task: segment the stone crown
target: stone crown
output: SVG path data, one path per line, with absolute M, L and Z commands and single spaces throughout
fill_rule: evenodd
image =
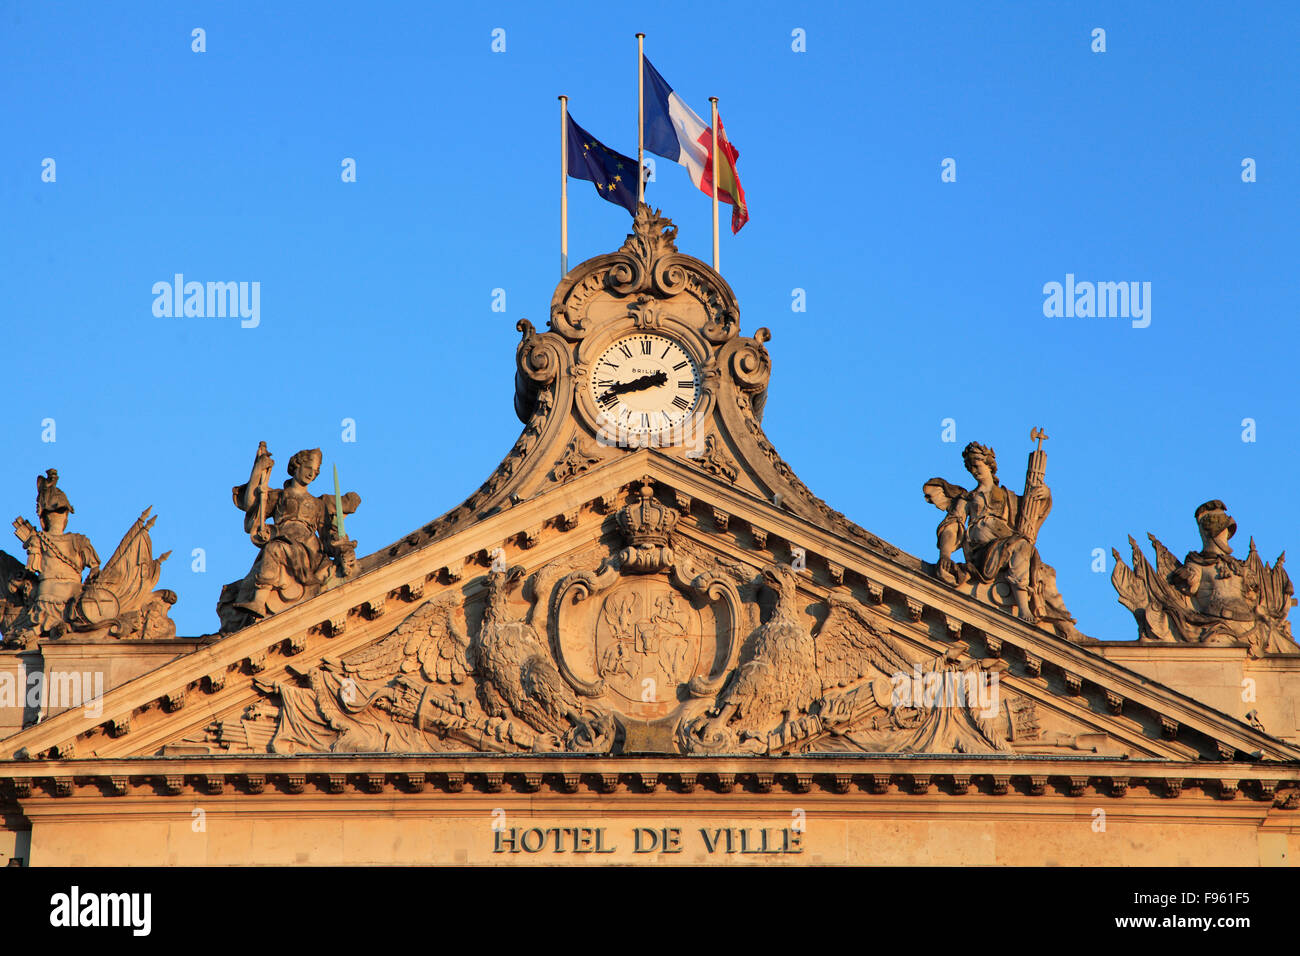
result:
M 665 506 L 656 499 L 651 484 L 645 483 L 640 488 L 637 499 L 620 509 L 616 517 L 620 530 L 629 544 L 635 547 L 667 544 L 679 517 L 677 511 Z

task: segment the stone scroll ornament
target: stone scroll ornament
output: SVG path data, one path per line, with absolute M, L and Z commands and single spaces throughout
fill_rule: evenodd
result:
M 1036 546 L 1037 536 L 1051 508 L 1051 492 L 1045 481 L 1046 456 L 1041 443 L 1049 436 L 1035 428 L 1030 435 L 1039 445 L 1029 456 L 1024 493 L 1019 495 L 999 483 L 994 449 L 973 441 L 963 449 L 963 462 L 978 484 L 970 491 L 936 476 L 923 484 L 924 498 L 945 513 L 937 529 L 939 559 L 931 571 L 936 578 L 983 601 L 1015 612 L 1021 619 L 1072 640 L 1080 636 L 1058 590 L 1054 568 L 1043 561 Z M 963 552 L 964 562 L 954 561 L 957 551 Z
M 1154 535 L 1148 535 L 1157 557 L 1153 568 L 1130 535 L 1133 568 L 1129 568 L 1113 548 L 1115 562 L 1112 581 L 1121 603 L 1135 615 L 1141 639 L 1149 641 L 1218 644 L 1245 642 L 1254 658 L 1267 654 L 1300 654 L 1287 617 L 1295 602 L 1293 585 L 1284 567 L 1285 551 L 1272 567 L 1261 560 L 1252 537 L 1245 561 L 1234 556 L 1229 541 L 1238 528 L 1222 501 L 1212 500 L 1200 505 L 1194 513 L 1203 548 L 1190 552 L 1180 563 Z
M 37 479 L 37 528 L 20 516 L 13 521 L 14 532 L 28 553 L 25 564 L 0 551 L 0 626 L 6 647 L 32 648 L 40 639 L 55 639 L 72 633 L 85 640 L 168 639 L 175 636 L 175 626 L 167 614 L 178 596 L 168 589 L 154 589 L 169 551 L 154 560 L 149 532 L 156 519 L 147 508 L 134 523 L 104 566 L 87 537 L 66 530 L 73 508 L 65 492 L 58 487 L 58 471 L 51 469 Z
M 268 487 L 274 463 L 265 442 L 259 444 L 248 483 L 232 487 L 232 501 L 245 514 L 244 529 L 260 551 L 246 577 L 223 587 L 217 607 L 222 633 L 237 630 L 260 618 L 272 615 L 311 597 L 335 582 L 349 577 L 356 568 L 356 542 L 345 537 L 343 516 L 354 513 L 362 500 L 354 491 L 341 496 L 336 483 L 334 494 L 312 495 L 308 488 L 321 471 L 322 455 L 319 449 L 302 450 L 291 457 L 288 466 L 289 476 L 281 490 Z
M 654 327 L 653 310 L 643 309 L 650 297 L 663 300 L 684 292 L 697 299 L 709 319 L 701 330 L 708 342 L 721 344 L 738 335 L 738 306 L 731 290 L 712 270 L 702 271 L 699 261 L 678 251 L 676 245 L 677 227 L 659 211 L 640 202 L 633 219 L 633 230 L 616 252 L 589 261 L 585 266 L 592 271 L 574 270 L 574 278 L 561 284 L 552 303 L 550 324 L 553 330 L 569 340 L 583 339 L 597 323 L 590 310 L 608 292 L 618 296 L 637 296 L 638 326 L 644 328 Z

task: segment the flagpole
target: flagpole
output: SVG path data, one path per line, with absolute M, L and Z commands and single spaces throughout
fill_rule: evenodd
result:
M 711 108 L 712 144 L 711 160 L 712 190 L 713 268 L 715 272 L 719 271 L 719 223 L 718 190 L 719 167 L 718 156 L 718 97 L 710 97 Z
M 567 274 L 567 188 L 568 166 L 567 127 L 567 96 L 562 94 L 558 97 L 561 107 L 561 279 Z
M 644 33 L 637 33 L 638 45 L 638 204 L 644 201 L 644 186 L 645 178 L 644 153 Z

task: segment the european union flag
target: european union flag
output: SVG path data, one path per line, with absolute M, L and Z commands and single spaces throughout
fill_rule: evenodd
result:
M 569 114 L 568 119 L 568 172 L 571 177 L 592 181 L 599 195 L 608 201 L 621 205 L 635 216 L 637 201 L 637 164 L 635 160 L 611 150 L 579 126 Z

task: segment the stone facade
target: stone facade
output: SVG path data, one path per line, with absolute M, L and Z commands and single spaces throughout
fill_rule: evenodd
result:
M 924 495 L 942 512 L 934 564 L 906 554 L 835 512 L 796 477 L 761 429 L 771 365 L 765 328 L 743 337 L 735 295 L 719 274 L 675 249 L 673 225 L 643 205 L 622 248 L 573 268 L 556 289 L 546 333 L 521 320 L 514 405 L 525 429 L 505 460 L 464 504 L 363 558 L 342 524 L 360 496 L 310 493 L 320 452 L 295 454 L 283 492 L 270 486 L 275 461 L 260 447 L 248 483 L 231 489 L 256 552 L 248 575 L 222 592 L 219 634 L 199 641 L 149 640 L 142 630 L 77 630 L 80 578 L 42 606 L 46 628 L 2 655 L 0 681 L 74 669 L 102 691 L 89 705 L 47 700 L 0 728 L 0 785 L 7 821 L 0 852 L 32 864 L 395 863 L 548 863 L 1281 864 L 1297 859 L 1300 761 L 1295 700 L 1300 659 L 1285 620 L 1293 598 L 1282 566 L 1230 557 L 1231 522 L 1219 501 L 1196 510 L 1206 546 L 1182 564 L 1117 570 L 1119 596 L 1139 617 L 1140 641 L 1099 642 L 1079 632 L 1035 539 L 1052 506 L 1040 429 L 1020 494 L 1000 484 L 994 450 L 973 442 L 962 456 L 975 488 L 931 478 Z M 9 620 L 30 620 L 41 571 L 9 559 Z M 1256 681 L 1258 704 L 1241 704 L 1244 679 Z

